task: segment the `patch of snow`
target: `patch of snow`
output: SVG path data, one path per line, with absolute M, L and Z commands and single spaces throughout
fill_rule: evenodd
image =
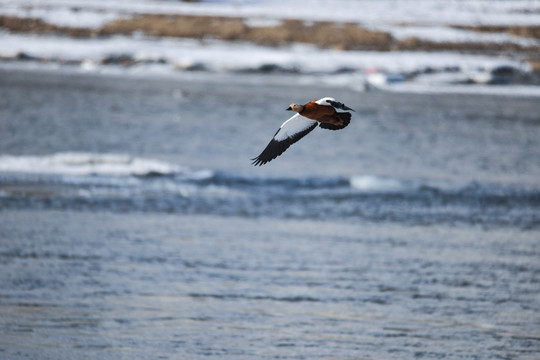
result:
M 413 37 L 428 41 L 448 43 L 454 42 L 463 43 L 511 43 L 523 46 L 540 46 L 540 41 L 532 38 L 526 38 L 512 35 L 505 33 L 497 33 L 479 32 L 448 27 L 440 25 L 428 26 L 376 26 L 371 29 L 388 32 L 398 40 L 402 40 Z
M 292 18 L 302 18 L 308 20 L 349 21 L 367 24 L 394 23 L 439 24 L 496 24 L 500 25 L 517 24 L 540 24 L 540 2 L 533 0 L 433 0 L 411 1 L 381 0 L 336 0 L 332 1 L 318 0 L 293 0 L 276 2 L 271 0 L 245 1 L 234 0 L 222 1 L 203 1 L 195 3 L 171 1 L 135 0 L 130 1 L 118 0 L 0 0 L 0 13 L 19 11 L 22 15 L 28 11 L 50 11 L 49 19 L 56 17 L 61 21 L 66 10 L 73 9 L 105 14 L 141 14 L 145 13 L 168 14 L 184 14 L 273 18 L 277 19 Z
M 495 95 L 509 97 L 540 97 L 540 86 L 524 85 L 513 85 L 509 86 L 505 85 L 471 85 L 444 83 L 436 84 L 427 84 L 412 82 L 403 82 L 405 83 L 392 84 L 379 90 L 400 93 L 433 94 L 448 94 Z
M 245 25 L 251 27 L 271 27 L 278 26 L 282 24 L 282 20 L 274 18 L 262 17 L 249 17 L 244 20 Z
M 281 69 L 304 73 L 336 73 L 343 69 L 358 71 L 374 67 L 389 72 L 397 73 L 401 72 L 408 73 L 425 69 L 433 69 L 458 68 L 463 69 L 486 68 L 505 65 L 527 70 L 524 64 L 518 60 L 478 55 L 471 55 L 446 52 L 408 52 L 342 51 L 331 49 L 322 49 L 309 45 L 295 45 L 277 48 L 271 48 L 245 43 L 217 41 L 203 41 L 187 39 L 130 37 L 126 36 L 117 36 L 101 39 L 79 39 L 46 35 L 11 34 L 7 36 L 0 36 L 0 56 L 10 57 L 17 53 L 24 53 L 35 58 L 73 60 L 77 60 L 90 67 L 108 56 L 125 56 L 139 62 L 163 61 L 181 68 L 194 64 L 199 64 L 211 71 L 240 71 L 259 70 L 265 66 L 275 66 Z

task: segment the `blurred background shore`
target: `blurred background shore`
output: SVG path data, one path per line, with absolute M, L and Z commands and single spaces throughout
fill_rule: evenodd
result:
M 399 1 L 297 1 L 293 2 L 269 1 L 119 1 L 19 1 L 1 0 L 0 21 L 2 48 L 0 55 L 3 65 L 25 62 L 37 66 L 44 63 L 55 66 L 68 65 L 86 71 L 102 71 L 104 67 L 120 66 L 127 68 L 163 71 L 256 72 L 338 76 L 340 84 L 356 88 L 360 87 L 423 91 L 459 84 L 539 84 L 540 20 L 538 1 L 457 1 L 446 3 L 434 0 L 417 2 Z

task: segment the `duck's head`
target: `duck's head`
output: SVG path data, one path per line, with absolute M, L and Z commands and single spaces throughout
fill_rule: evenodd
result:
M 286 110 L 290 111 L 294 111 L 299 113 L 300 112 L 302 111 L 304 107 L 303 105 L 295 104 L 291 104 Z

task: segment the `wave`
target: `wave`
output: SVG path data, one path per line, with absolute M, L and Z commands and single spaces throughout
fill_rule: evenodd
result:
M 475 182 L 463 184 L 425 179 L 403 179 L 365 174 L 351 176 L 273 177 L 240 176 L 236 174 L 208 169 L 191 169 L 162 161 L 117 154 L 61 153 L 45 156 L 0 156 L 0 208 L 52 208 L 84 210 L 170 212 L 188 214 L 206 214 L 255 217 L 263 216 L 292 218 L 329 219 L 359 218 L 376 221 L 409 221 L 414 223 L 461 222 L 488 224 L 513 224 L 528 228 L 540 227 L 540 189 L 519 184 L 507 185 Z
M 185 169 L 162 161 L 135 157 L 124 154 L 104 154 L 69 152 L 43 156 L 16 156 L 6 155 L 0 156 L 0 172 L 36 174 L 75 175 L 81 176 L 86 175 L 140 176 L 159 175 L 168 175 L 182 173 Z
M 367 175 L 344 177 L 269 178 L 243 177 L 228 173 L 218 172 L 208 169 L 191 169 L 159 160 L 132 156 L 127 154 L 112 154 L 69 152 L 63 152 L 50 155 L 38 156 L 20 156 L 6 155 L 0 156 L 0 173 L 9 174 L 24 174 L 25 181 L 29 181 L 29 175 L 35 175 L 34 180 L 38 178 L 44 182 L 48 181 L 73 185 L 104 185 L 128 186 L 134 184 L 130 177 L 168 177 L 177 182 L 185 182 L 196 183 L 201 186 L 207 186 L 211 185 L 235 188 L 250 188 L 254 187 L 272 189 L 278 188 L 311 190 L 320 189 L 350 188 L 363 192 L 397 192 L 413 189 L 411 184 L 397 179 Z
M 535 194 L 538 189 L 473 182 L 465 184 L 454 184 L 449 181 L 422 179 L 404 179 L 366 174 L 328 177 L 321 176 L 301 177 L 271 177 L 241 176 L 233 173 L 208 169 L 194 169 L 156 159 L 138 157 L 127 154 L 65 152 L 48 155 L 32 156 L 0 155 L 0 184 L 13 183 L 50 184 L 72 186 L 97 186 L 154 188 L 158 191 L 168 192 L 176 185 L 188 184 L 200 188 L 226 188 L 248 192 L 267 193 L 281 192 L 291 196 L 305 196 L 311 194 L 315 196 L 341 196 L 396 195 L 433 194 L 451 196 L 502 196 L 520 193 Z
M 412 184 L 404 181 L 392 178 L 383 177 L 368 175 L 359 175 L 357 176 L 352 176 L 349 181 L 351 187 L 359 191 L 364 192 L 383 192 L 387 193 L 396 192 L 401 192 L 411 190 L 414 188 Z

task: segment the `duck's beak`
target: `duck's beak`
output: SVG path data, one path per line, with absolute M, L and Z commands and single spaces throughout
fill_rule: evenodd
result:
M 288 111 L 292 111 L 292 109 L 290 105 L 286 110 Z

